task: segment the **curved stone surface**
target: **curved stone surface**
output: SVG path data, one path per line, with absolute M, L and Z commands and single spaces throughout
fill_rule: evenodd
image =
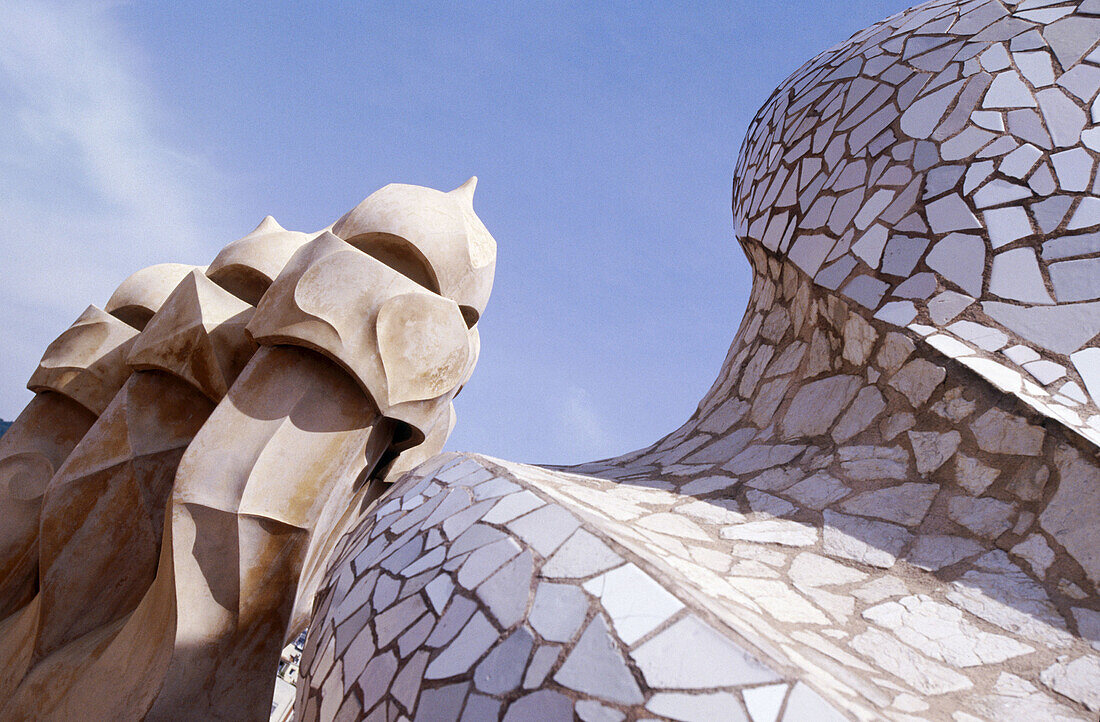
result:
M 750 304 L 718 378 L 689 422 L 651 447 L 614 459 L 567 468 L 537 468 L 468 455 L 445 456 L 414 470 L 367 510 L 333 557 L 303 654 L 296 719 L 581 719 L 910 720 L 1094 719 L 1100 703 L 1100 470 L 1097 401 L 1088 391 L 1098 346 L 1100 277 L 1091 273 L 1095 164 L 1092 105 L 1100 88 L 1100 7 L 1091 3 L 934 0 L 878 24 L 809 62 L 776 91 L 751 126 L 733 188 L 737 233 L 755 274 Z
M 206 270 L 206 275 L 217 284 L 254 307 L 296 251 L 312 238 L 310 234 L 285 230 L 272 216 L 266 216 L 253 231 L 222 249 Z
M 132 274 L 120 284 L 105 306 L 107 312 L 141 331 L 186 275 L 192 272 L 197 267 L 176 263 L 163 263 L 144 268 Z
M 477 179 L 473 177 L 461 186 L 448 193 L 418 186 L 391 184 L 377 191 L 335 223 L 331 230 L 334 234 L 407 275 L 430 290 L 453 300 L 461 307 L 471 328 L 483 311 L 490 294 L 495 273 L 496 243 L 473 210 L 472 201 Z
M 102 413 L 131 372 L 123 361 L 138 333 L 134 328 L 94 306 L 89 306 L 73 324 L 50 345 L 28 383 L 28 388 L 33 392 L 52 391 L 72 399 L 96 415 Z
M 134 343 L 127 356 L 127 363 L 134 370 L 159 370 L 179 377 L 217 403 L 224 396 L 257 349 L 257 345 L 245 329 L 255 310 L 254 307 L 236 297 L 197 270 L 186 275 Z
M 452 400 L 477 361 L 477 322 L 491 286 L 496 245 L 471 210 L 472 181 L 450 193 L 399 185 L 384 187 L 324 232 L 294 235 L 269 219 L 223 252 L 207 274 L 146 269 L 50 353 L 33 419 L 69 418 L 56 396 L 102 413 L 77 445 L 78 420 L 36 443 L 30 420 L 0 452 L 3 487 L 20 522 L 4 521 L 5 564 L 22 582 L 0 624 L 0 717 L 16 719 L 265 719 L 278 648 L 309 622 L 295 713 L 298 719 L 477 720 L 912 720 L 1093 719 L 1100 707 L 1099 285 L 1093 236 L 1100 228 L 1093 104 L 1100 89 L 1100 7 L 1095 2 L 934 0 L 871 27 L 805 65 L 772 96 L 750 128 L 733 187 L 737 233 L 755 274 L 750 304 L 717 380 L 687 424 L 644 450 L 571 468 L 540 468 L 469 455 L 436 455 L 454 422 Z M 120 317 L 143 329 L 117 382 L 70 383 L 88 368 Z M 383 478 L 433 455 L 390 488 Z M 42 503 L 41 540 L 26 522 Z M 41 561 L 39 594 L 26 583 Z
M 1096 172 L 1100 143 L 1093 106 L 1100 88 L 1100 55 L 1092 48 L 1100 34 L 1100 7 L 1084 4 L 938 1 L 921 5 L 861 32 L 806 64 L 774 92 L 751 126 L 738 166 L 734 190 L 735 221 L 741 242 L 759 244 L 889 324 L 909 328 L 945 354 L 960 360 L 992 383 L 1096 443 L 1100 441 L 1100 241 L 1100 203 Z
M 326 231 L 298 250 L 261 302 L 247 328 L 260 344 L 295 344 L 319 351 L 348 371 L 385 416 L 406 423 L 414 430 L 414 442 L 421 443 L 437 423 L 446 423 L 448 406 L 476 359 L 474 344 L 458 303 L 422 287 L 414 279 L 332 233 Z

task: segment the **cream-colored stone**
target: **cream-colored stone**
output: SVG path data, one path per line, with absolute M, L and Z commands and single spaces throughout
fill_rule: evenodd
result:
M 461 307 L 469 325 L 473 325 L 483 312 L 491 291 L 496 261 L 496 243 L 474 212 L 472 202 L 477 180 L 476 176 L 449 193 L 414 185 L 390 184 L 372 194 L 333 225 L 332 232 L 349 243 L 423 284 L 425 288 L 452 300 Z
M 95 421 L 96 416 L 75 401 L 51 391 L 36 394 L 0 439 L 0 539 L 0 619 L 6 618 L 31 601 L 37 587 L 38 556 L 34 549 L 39 533 L 41 501 L 51 478 Z
M 366 230 L 363 212 L 349 214 L 344 227 L 358 229 L 350 244 L 328 232 L 311 237 L 283 230 L 271 219 L 223 251 L 206 275 L 190 267 L 168 265 L 145 270 L 128 279 L 108 304 L 113 315 L 92 308 L 49 351 L 33 381 L 35 422 L 21 425 L 0 442 L 2 492 L 26 498 L 29 507 L 0 521 L 0 541 L 13 550 L 40 541 L 40 593 L 28 602 L 27 583 L 37 571 L 25 564 L 0 567 L 0 600 L 19 622 L 18 636 L 0 620 L 0 646 L 8 660 L 0 716 L 68 718 L 229 718 L 264 708 L 283 635 L 304 627 L 332 548 L 366 505 L 370 471 L 377 478 L 439 451 L 455 420 L 450 399 L 469 378 L 480 347 L 476 322 L 491 285 L 495 245 L 471 211 L 472 182 L 450 194 L 407 187 L 372 211 L 391 228 Z M 469 307 L 426 287 L 415 263 L 425 249 L 437 265 L 426 270 Z M 257 300 L 280 336 L 260 334 L 260 351 L 246 328 Z M 31 444 L 41 422 L 62 422 L 68 403 L 80 411 L 67 426 Z M 427 229 L 408 203 L 422 196 L 432 202 L 425 215 L 450 226 Z M 27 536 L 43 491 L 41 540 Z M 107 355 L 119 370 L 111 378 L 94 365 Z M 400 222 L 422 250 L 391 232 Z M 376 370 L 381 385 L 369 388 L 363 368 Z M 397 426 L 402 415 L 414 421 L 410 435 Z M 392 418 L 381 416 L 379 398 Z
M 136 370 L 156 369 L 177 376 L 191 384 L 215 402 L 222 398 L 254 353 L 257 347 L 245 328 L 252 315 L 254 308 L 221 288 L 200 272 L 193 271 L 184 277 L 134 342 L 127 356 L 127 363 Z
M 1044 436 L 1042 428 L 1031 424 L 1025 419 L 1008 413 L 993 407 L 976 419 L 970 426 L 981 449 L 991 453 L 1035 456 L 1041 452 Z
M 262 299 L 247 329 L 260 344 L 291 343 L 317 349 L 349 371 L 385 415 L 408 424 L 425 436 L 444 414 L 472 357 L 469 338 L 456 332 L 456 328 L 466 326 L 456 302 L 440 297 L 380 261 L 327 231 L 301 248 Z M 432 307 L 432 313 L 426 319 L 412 318 L 400 308 Z M 428 339 L 437 329 L 443 336 L 421 352 L 413 339 Z M 425 298 L 415 301 L 398 297 L 419 295 Z M 422 398 L 438 389 L 444 390 L 427 398 Z
M 953 456 L 958 448 L 962 437 L 956 430 L 944 433 L 909 431 L 908 436 L 913 449 L 918 472 L 922 474 L 929 474 L 937 470 Z
M 389 402 L 393 404 L 433 399 L 455 389 L 464 376 L 472 355 L 468 334 L 460 313 L 454 313 L 454 304 L 446 299 L 426 294 L 415 293 L 399 295 L 386 301 L 378 311 L 377 321 L 378 353 L 385 369 Z
M 842 354 L 843 358 L 857 366 L 863 366 L 869 357 L 877 338 L 877 333 L 873 327 L 857 314 L 850 314 L 848 319 L 843 328 L 842 333 L 844 343 Z
M 464 717 L 604 715 L 640 718 L 649 712 L 704 719 L 770 700 L 789 719 L 1089 720 L 1096 660 L 1086 652 L 1096 608 L 1096 400 L 1050 368 L 1089 380 L 1089 304 L 1026 306 L 994 299 L 1023 295 L 1002 261 L 1025 254 L 1045 268 L 1047 251 L 1085 238 L 1094 207 L 1059 193 L 1058 183 L 1089 187 L 1092 162 L 1074 143 L 1074 117 L 1087 115 L 1089 63 L 1073 63 L 1094 44 L 1090 4 L 950 2 L 905 13 L 816 58 L 771 98 L 750 134 L 734 186 L 735 231 L 755 270 L 751 306 L 719 379 L 689 423 L 651 447 L 565 473 L 470 457 L 455 465 L 436 459 L 455 421 L 453 398 L 473 371 L 496 246 L 472 213 L 472 182 L 451 193 L 389 185 L 318 235 L 288 233 L 269 218 L 214 259 L 206 278 L 241 301 L 259 304 L 258 350 L 240 375 L 200 344 L 213 335 L 200 318 L 163 308 L 153 273 L 107 309 L 146 333 L 122 392 L 99 389 L 106 411 L 76 445 L 79 418 L 42 411 L 66 429 L 48 445 L 0 443 L 0 527 L 28 551 L 24 523 L 43 494 L 42 571 L 17 568 L 24 594 L 40 577 L 42 590 L 0 623 L 0 718 L 263 718 L 271 655 L 286 633 L 311 625 L 297 718 L 305 722 L 381 717 Z M 535 642 L 522 620 L 541 573 L 568 585 L 619 565 L 628 556 L 680 602 L 674 617 L 625 639 Z M 1037 275 L 1043 303 L 1065 296 L 1065 271 L 1091 262 L 1059 259 Z M 574 587 L 573 628 L 588 628 L 605 613 Z M 1047 124 L 1057 150 L 1020 145 L 1029 117 Z M 1036 112 L 996 109 L 1017 66 L 1029 84 L 1011 86 Z M 632 680 L 626 644 L 664 647 Z M 1035 70 L 1045 42 L 1061 62 L 1062 79 Z M 1030 152 L 1034 173 L 1005 190 L 1013 161 Z M 570 693 L 547 688 L 565 660 L 570 667 Z M 433 621 L 471 602 L 474 623 Z M 421 461 L 428 465 L 390 490 L 381 483 Z M 1022 379 L 1020 366 L 1057 381 L 1049 390 Z M 186 419 L 156 420 L 161 407 L 188 411 Z M 44 386 L 38 399 L 77 403 Z M 248 358 L 248 335 L 225 314 Z M 1011 216 L 1023 223 L 1009 239 L 1001 221 Z M 166 509 L 162 544 L 149 532 Z M 646 593 L 629 599 L 645 617 Z M 112 587 L 91 598 L 98 577 Z M 586 656 L 600 665 L 575 674 Z M 186 443 L 182 469 L 168 473 Z M 203 407 L 221 401 L 205 424 Z M 1093 289 L 1078 277 L 1073 293 Z
M 105 305 L 103 310 L 141 331 L 185 276 L 195 270 L 195 266 L 173 263 L 163 263 L 144 268 L 132 274 L 121 283 Z
M 138 333 L 135 329 L 94 306 L 89 306 L 68 330 L 51 343 L 28 383 L 28 388 L 34 392 L 53 391 L 72 399 L 96 415 L 101 414 L 130 374 L 130 369 L 124 363 L 125 356 Z
M 39 614 L 33 652 L 39 659 L 99 627 L 104 627 L 132 612 L 152 582 L 160 554 L 166 504 L 181 456 L 214 408 L 214 404 L 197 389 L 177 377 L 160 373 L 135 372 L 54 476 L 43 499 L 39 544 Z
M 124 281 L 107 305 L 109 313 L 90 305 L 74 324 L 48 347 L 28 386 L 38 393 L 0 443 L 0 508 L 4 509 L 0 524 L 0 619 L 29 603 L 37 582 L 39 563 L 37 548 L 42 498 L 53 475 L 92 426 L 97 416 L 107 409 L 132 372 L 125 359 L 139 332 L 171 292 L 173 285 L 194 267 L 177 264 L 160 264 L 140 271 Z
M 946 370 L 926 360 L 918 358 L 908 363 L 890 379 L 889 384 L 903 394 L 914 407 L 919 407 L 928 401 L 933 392 L 944 380 L 946 376 Z
M 1060 480 L 1054 496 L 1039 517 L 1039 524 L 1078 561 L 1095 585 L 1100 586 L 1100 530 L 1097 526 L 1097 521 L 1100 517 L 1100 489 L 1096 465 L 1083 457 L 1075 450 L 1068 447 L 1060 447 L 1055 454 L 1055 461 L 1058 467 Z
M 285 267 L 295 252 L 311 238 L 309 234 L 285 230 L 272 216 L 266 216 L 253 231 L 223 248 L 207 268 L 206 275 L 221 287 L 250 305 L 255 306 L 277 276 Z

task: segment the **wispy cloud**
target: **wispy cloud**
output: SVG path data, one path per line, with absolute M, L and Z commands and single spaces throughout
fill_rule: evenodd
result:
M 209 235 L 223 215 L 218 199 L 224 182 L 209 165 L 182 152 L 157 129 L 165 111 L 141 73 L 138 52 L 118 23 L 119 5 L 101 2 L 48 2 L 41 0 L 6 0 L 0 27 L 0 104 L 5 110 L 0 129 L 0 298 L 4 307 L 3 340 L 0 347 L 0 416 L 9 417 L 25 403 L 27 395 L 19 390 L 47 343 L 89 303 L 103 304 L 117 283 L 132 271 L 153 263 L 169 261 L 205 263 L 222 240 Z
M 602 415 L 593 397 L 586 389 L 576 386 L 568 386 L 560 398 L 557 433 L 560 438 L 561 457 L 555 459 L 555 463 L 574 463 L 607 457 L 622 452 L 612 431 L 615 423 Z

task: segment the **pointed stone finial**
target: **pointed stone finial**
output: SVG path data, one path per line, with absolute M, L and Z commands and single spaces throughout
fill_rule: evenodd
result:
M 255 229 L 247 235 L 257 235 L 278 232 L 283 232 L 286 230 L 270 215 L 266 215 Z
M 468 201 L 472 204 L 472 201 L 476 186 L 478 180 L 476 176 L 471 176 L 467 181 L 458 187 L 451 191 L 451 193 L 458 194 L 466 197 Z

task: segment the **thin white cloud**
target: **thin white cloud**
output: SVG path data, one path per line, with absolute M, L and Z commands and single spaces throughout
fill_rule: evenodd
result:
M 227 239 L 210 236 L 225 214 L 219 200 L 224 182 L 205 162 L 185 154 L 157 129 L 165 111 L 141 74 L 137 48 L 119 26 L 117 5 L 103 2 L 47 2 L 40 0 L 6 0 L 0 25 L 0 104 L 5 110 L 0 126 L 0 294 L 5 316 L 0 354 L 0 417 L 9 418 L 30 398 L 21 388 L 45 346 L 90 303 L 102 305 L 120 280 L 137 268 L 164 261 L 203 263 Z
M 610 421 L 601 414 L 592 396 L 586 389 L 576 386 L 568 386 L 561 397 L 557 432 L 561 440 L 562 458 L 555 463 L 575 463 L 610 456 L 621 451 L 616 444 L 610 431 L 613 427 Z

